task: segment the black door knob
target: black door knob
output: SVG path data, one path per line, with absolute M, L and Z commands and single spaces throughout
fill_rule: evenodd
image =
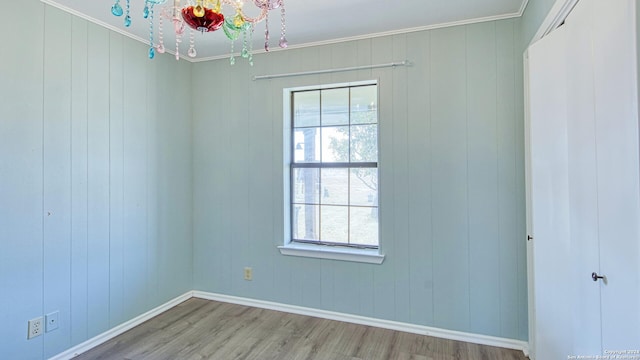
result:
M 599 279 L 603 279 L 604 277 L 605 276 L 600 276 L 595 272 L 594 271 L 591 275 L 592 278 L 594 282 L 598 281 Z

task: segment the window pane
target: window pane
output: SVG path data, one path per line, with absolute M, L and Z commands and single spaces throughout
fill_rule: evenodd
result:
M 321 208 L 321 240 L 325 242 L 348 243 L 348 207 L 323 205 Z
M 315 89 L 310 91 L 302 90 L 292 93 L 292 150 L 291 181 L 291 220 L 292 240 L 352 246 L 378 247 L 378 188 L 379 172 L 377 168 L 378 156 L 378 85 L 346 86 L 338 88 Z M 352 168 L 348 163 L 354 163 Z
M 303 92 L 298 92 L 294 93 L 294 127 L 320 126 L 320 91 L 305 91 Z
M 354 124 L 373 123 L 377 123 L 377 85 L 356 87 L 351 89 L 351 123 Z
M 349 156 L 349 126 L 343 126 L 339 127 L 324 127 L 321 129 L 322 135 L 322 162 L 348 162 Z
M 378 162 L 378 136 L 377 125 L 355 125 L 351 127 L 351 162 Z
M 293 219 L 292 226 L 292 236 L 294 239 L 305 240 L 319 240 L 318 223 L 319 225 L 319 206 L 315 205 L 308 205 L 292 204 L 292 215 Z
M 351 244 L 359 245 L 378 246 L 378 207 L 350 207 L 350 240 Z
M 321 94 L 322 112 L 322 126 L 339 125 L 349 125 L 349 88 L 341 88 L 337 89 L 323 90 Z
M 361 206 L 378 206 L 378 200 L 377 196 L 378 190 L 378 172 L 377 168 L 352 168 L 350 174 L 351 174 L 350 181 L 350 205 Z
M 299 163 L 320 162 L 320 133 L 319 128 L 304 128 L 302 129 L 296 129 L 294 133 L 293 147 L 294 157 L 294 162 Z
M 347 168 L 342 169 L 321 169 L 322 204 L 341 205 L 347 206 L 349 201 L 348 186 L 347 186 L 349 179 L 349 173 Z
M 319 187 L 320 183 L 319 178 L 319 169 L 313 169 L 297 168 L 299 169 L 294 169 L 292 182 L 293 190 L 293 202 L 300 204 L 300 203 L 313 204 L 319 204 L 320 197 L 319 194 Z

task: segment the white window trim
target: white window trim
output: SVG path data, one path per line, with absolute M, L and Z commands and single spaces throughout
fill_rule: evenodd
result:
M 379 249 L 364 249 L 348 247 L 307 244 L 303 243 L 290 243 L 283 246 L 277 246 L 282 255 L 336 260 L 376 264 L 380 264 L 384 261 L 385 255 L 379 253 Z
M 374 264 L 382 264 L 386 255 L 381 253 L 381 238 L 379 238 L 379 245 L 378 249 L 371 249 L 351 247 L 319 245 L 302 243 L 297 243 L 291 242 L 290 211 L 290 175 L 291 123 L 291 93 L 295 91 L 341 87 L 367 85 L 378 85 L 378 80 L 372 80 L 368 81 L 363 81 L 313 86 L 295 87 L 283 89 L 283 116 L 284 120 L 283 153 L 283 172 L 282 176 L 284 180 L 284 234 L 283 245 L 277 247 L 282 255 L 356 262 Z

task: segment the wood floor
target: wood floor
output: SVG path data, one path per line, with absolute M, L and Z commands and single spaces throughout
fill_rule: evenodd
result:
M 76 358 L 81 359 L 147 359 L 151 360 L 172 359 L 267 359 L 386 360 L 390 359 L 407 360 L 459 360 L 466 359 L 509 360 L 522 360 L 526 359 L 521 351 L 497 348 L 347 323 L 193 298 Z

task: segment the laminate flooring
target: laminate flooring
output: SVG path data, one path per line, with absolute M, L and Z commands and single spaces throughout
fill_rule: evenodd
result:
M 99 346 L 75 358 L 77 360 L 98 359 L 121 360 L 218 359 L 222 360 L 241 359 L 277 360 L 281 359 L 352 360 L 464 360 L 468 359 L 491 360 L 527 360 L 521 351 L 500 348 L 467 343 L 378 328 L 219 302 L 192 298 Z

